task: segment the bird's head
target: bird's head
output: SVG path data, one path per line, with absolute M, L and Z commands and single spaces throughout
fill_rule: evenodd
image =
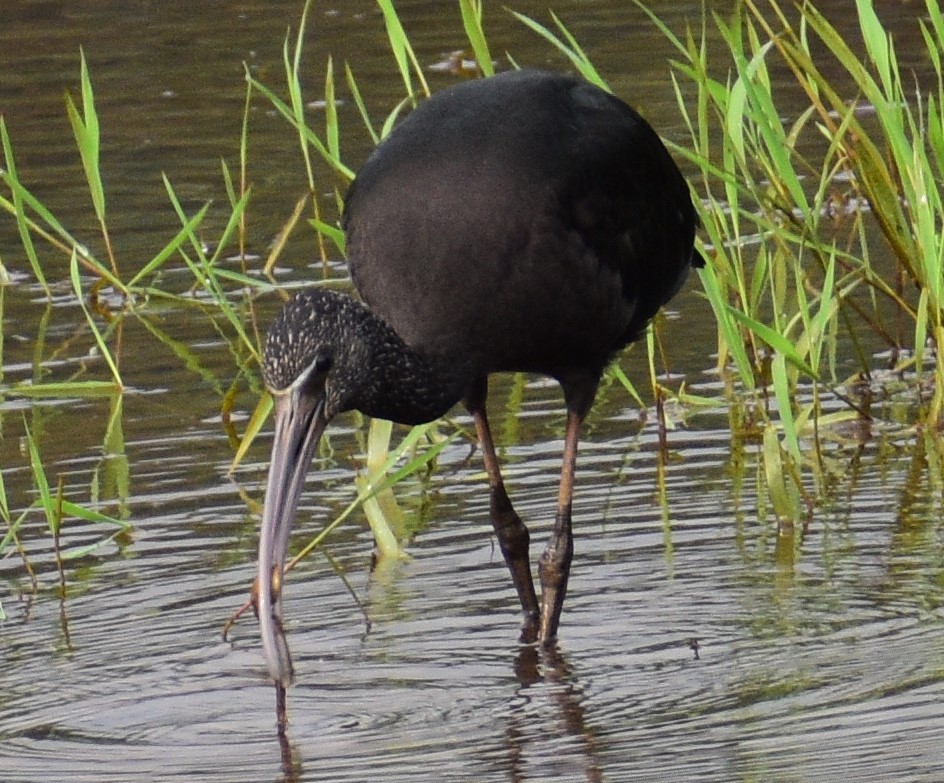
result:
M 354 386 L 346 381 L 345 367 L 356 366 L 359 341 L 352 336 L 362 306 L 351 298 L 329 290 L 314 288 L 296 295 L 285 307 L 269 328 L 264 349 L 263 372 L 267 388 L 274 401 L 275 429 L 260 536 L 257 578 L 257 608 L 264 651 L 272 679 L 284 686 L 290 684 L 293 674 L 291 659 L 281 626 L 281 582 L 291 529 L 306 474 L 316 446 L 327 424 L 336 413 L 347 409 Z

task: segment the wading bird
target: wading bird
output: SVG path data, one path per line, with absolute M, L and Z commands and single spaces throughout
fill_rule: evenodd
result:
M 655 313 L 678 291 L 692 266 L 703 262 L 693 248 L 697 220 L 688 186 L 654 130 L 624 102 L 578 78 L 538 71 L 515 71 L 454 86 L 421 103 L 372 153 L 347 193 L 343 217 L 351 275 L 362 301 L 318 286 L 296 294 L 270 326 L 264 348 L 264 378 L 274 399 L 275 429 L 260 538 L 256 605 L 265 655 L 272 678 L 283 689 L 293 679 L 292 663 L 281 625 L 281 582 L 291 527 L 314 448 L 330 419 L 350 409 L 409 425 L 435 420 L 461 401 L 472 415 L 489 479 L 491 520 L 524 613 L 522 640 L 550 645 L 556 638 L 573 552 L 571 509 L 580 425 L 592 405 L 603 369 L 622 348 L 640 336 Z M 532 579 L 528 530 L 513 508 L 504 486 L 486 414 L 488 376 L 506 370 L 548 375 L 560 382 L 568 411 L 555 525 L 537 566 L 543 595 L 539 604 Z

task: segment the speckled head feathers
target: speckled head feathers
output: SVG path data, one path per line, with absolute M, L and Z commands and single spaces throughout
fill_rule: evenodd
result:
M 270 326 L 266 337 L 263 361 L 263 373 L 266 386 L 273 391 L 284 390 L 293 384 L 312 364 L 320 355 L 329 365 L 334 361 L 352 327 L 363 315 L 365 307 L 349 296 L 323 287 L 317 287 L 300 292 L 291 299 Z

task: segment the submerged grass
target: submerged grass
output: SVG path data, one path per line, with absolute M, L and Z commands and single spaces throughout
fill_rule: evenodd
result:
M 803 521 L 827 491 L 828 470 L 822 456 L 822 431 L 844 420 L 869 418 L 869 401 L 843 373 L 837 346 L 841 340 L 853 346 L 858 375 L 867 379 L 875 369 L 863 336 L 893 349 L 894 368 L 932 391 L 918 406 L 912 424 L 938 428 L 944 406 L 944 362 L 938 349 L 944 339 L 944 208 L 937 182 L 944 176 L 944 20 L 937 0 L 926 0 L 927 17 L 919 23 L 934 78 L 926 90 L 903 77 L 892 39 L 868 0 L 856 2 L 864 54 L 855 51 L 812 3 L 787 11 L 776 1 L 744 0 L 730 17 L 706 15 L 699 30 L 672 31 L 642 0 L 633 0 L 675 47 L 672 81 L 690 142 L 672 149 L 696 171 L 694 190 L 702 221 L 701 250 L 709 262 L 699 279 L 717 323 L 717 368 L 738 393 L 722 400 L 704 400 L 660 383 L 658 369 L 666 364 L 654 333 L 645 344 L 661 431 L 671 426 L 662 403 L 673 396 L 685 408 L 704 404 L 732 406 L 732 427 L 752 427 L 760 445 L 770 506 L 783 522 Z M 154 301 L 198 310 L 232 347 L 237 381 L 214 382 L 226 417 L 241 383 L 257 392 L 261 337 L 255 310 L 256 297 L 273 292 L 288 296 L 270 276 L 291 236 L 307 229 L 323 261 L 344 250 L 344 238 L 334 219 L 355 170 L 343 160 L 335 62 L 328 58 L 323 81 L 324 128 L 312 128 L 302 87 L 302 52 L 312 0 L 307 0 L 295 35 L 287 36 L 283 47 L 284 93 L 249 73 L 236 176 L 222 163 L 229 213 L 221 234 L 210 248 L 200 239 L 209 204 L 188 215 L 168 178 L 163 184 L 181 228 L 134 272 L 124 276 L 110 240 L 100 155 L 101 134 L 90 72 L 81 53 L 78 98 L 67 97 L 66 106 L 101 235 L 105 263 L 63 226 L 18 177 L 12 140 L 0 116 L 0 139 L 4 156 L 0 209 L 14 219 L 26 259 L 40 288 L 51 297 L 40 246 L 68 259 L 73 294 L 85 317 L 87 346 L 101 362 L 101 376 L 46 380 L 0 385 L 1 397 L 106 397 L 114 401 L 126 387 L 121 371 L 120 336 L 122 318 L 135 317 L 192 371 L 209 376 L 189 350 L 166 335 L 147 314 Z M 248 175 L 251 106 L 261 100 L 284 118 L 296 139 L 308 185 L 264 259 L 250 257 L 245 245 L 252 193 Z M 428 468 L 451 437 L 434 437 L 432 427 L 415 429 L 394 448 L 390 426 L 372 425 L 366 462 L 350 504 L 307 549 L 311 548 L 363 504 L 381 550 L 398 553 L 402 544 L 392 484 Z M 376 143 L 386 135 L 399 117 L 430 91 L 422 67 L 392 0 L 378 0 L 403 94 L 379 119 L 372 116 L 357 82 L 355 65 L 344 63 L 343 80 L 367 133 Z M 605 87 L 604 80 L 565 23 L 552 13 L 552 27 L 513 11 L 513 18 L 557 49 L 586 79 Z M 457 15 L 481 74 L 496 70 L 484 30 L 482 0 L 459 0 Z M 233 432 L 234 468 L 243 459 L 272 408 L 264 391 L 241 436 Z M 787 69 L 808 101 L 805 110 L 791 114 L 779 105 L 773 70 Z M 16 533 L 28 508 L 13 517 L 0 482 L 0 512 L 8 528 L 0 549 L 21 548 Z M 96 514 L 55 496 L 47 484 L 38 501 L 45 513 Z M 187 290 L 173 290 L 163 282 L 165 270 L 188 269 L 192 283 Z M 639 405 L 644 398 L 618 366 L 610 374 Z M 123 303 L 117 311 L 105 311 L 95 304 L 107 288 Z M 825 394 L 842 399 L 845 411 L 823 415 Z M 324 205 L 316 195 L 327 189 L 317 179 L 326 168 L 333 197 Z M 42 466 L 38 449 L 30 452 L 31 469 L 39 487 Z M 870 246 L 871 226 L 877 226 L 887 247 Z M 235 247 L 240 271 L 220 263 Z M 799 399 L 800 383 L 812 382 L 812 399 Z M 912 332 L 902 335 L 891 321 L 910 323 Z M 876 260 L 891 255 L 892 269 Z

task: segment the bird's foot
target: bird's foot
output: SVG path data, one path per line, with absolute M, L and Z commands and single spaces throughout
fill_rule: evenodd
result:
M 537 641 L 540 625 L 540 617 L 538 611 L 524 611 L 520 636 L 519 640 L 521 644 L 530 645 Z
M 542 590 L 542 597 L 538 640 L 544 648 L 552 646 L 556 640 L 558 627 L 566 593 L 573 552 L 573 541 L 568 523 L 560 535 L 554 533 L 539 560 L 538 569 Z M 558 527 L 561 527 L 561 519 L 558 519 Z

